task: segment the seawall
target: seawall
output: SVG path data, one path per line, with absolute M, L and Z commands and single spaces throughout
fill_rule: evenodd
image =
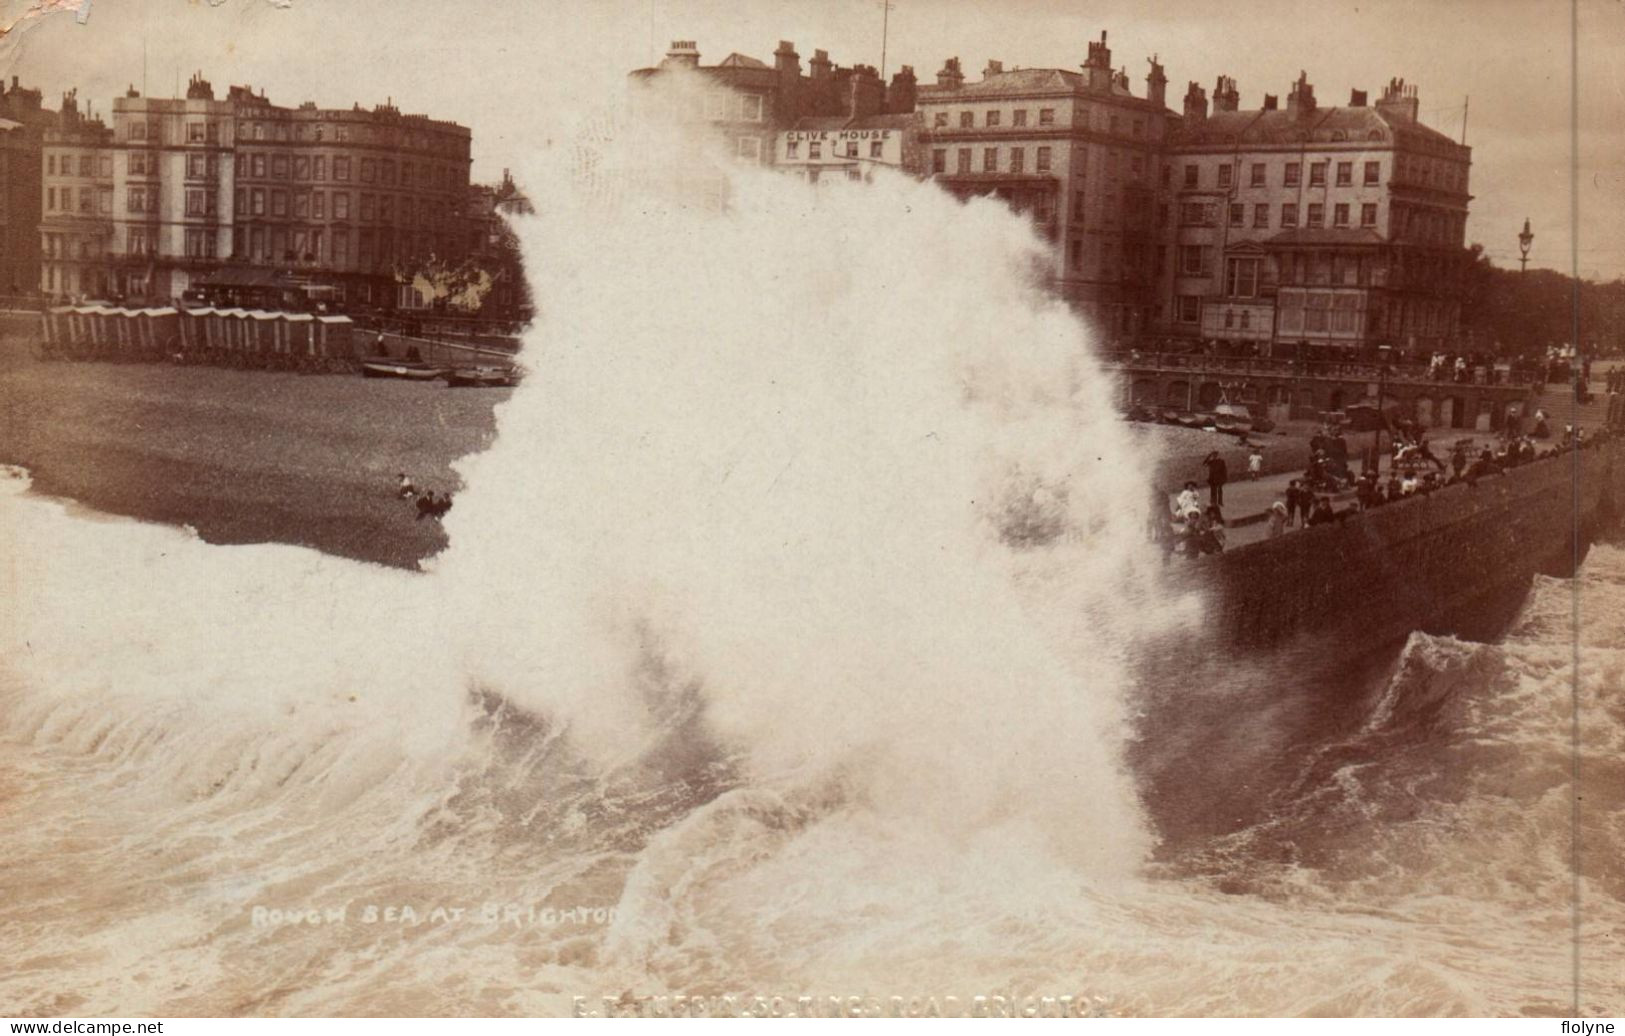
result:
M 1442 634 L 1479 628 L 1495 599 L 1520 594 L 1535 574 L 1569 575 L 1589 544 L 1616 523 L 1625 497 L 1625 442 L 1615 441 L 1531 463 L 1471 484 L 1461 484 L 1349 517 L 1345 522 L 1306 529 L 1194 562 L 1182 577 L 1210 592 L 1218 636 L 1229 645 L 1271 649 L 1299 636 L 1314 634 L 1345 636 L 1367 645 L 1401 638 L 1415 628 Z

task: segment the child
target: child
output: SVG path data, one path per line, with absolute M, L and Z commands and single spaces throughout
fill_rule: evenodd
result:
M 1248 461 L 1248 470 L 1250 479 L 1256 481 L 1261 476 L 1263 460 L 1263 456 L 1261 448 L 1255 445 L 1252 449 Z

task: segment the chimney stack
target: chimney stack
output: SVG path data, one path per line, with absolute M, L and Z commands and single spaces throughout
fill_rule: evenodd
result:
M 1312 85 L 1308 82 L 1306 71 L 1300 71 L 1300 77 L 1293 85 L 1288 97 L 1287 111 L 1295 113 L 1300 117 L 1306 117 L 1314 112 L 1317 107 Z
M 695 41 L 678 40 L 673 41 L 661 65 L 662 68 L 681 68 L 694 69 L 699 66 L 700 56 Z
M 811 78 L 817 82 L 830 78 L 833 67 L 826 50 L 820 49 L 815 49 L 814 55 L 809 64 Z
M 944 66 L 937 74 L 937 85 L 942 88 L 956 90 L 963 86 L 964 80 L 959 57 L 954 57 L 946 60 Z
M 1149 59 L 1151 70 L 1146 77 L 1147 89 L 1147 99 L 1159 109 L 1165 108 L 1167 78 L 1163 68 L 1158 61 L 1157 54 Z
M 914 112 L 917 101 L 917 81 L 912 66 L 904 65 L 901 70 L 893 75 L 886 99 L 886 112 L 893 114 L 900 114 Z
M 997 60 L 989 59 L 983 74 L 983 82 L 1004 71 L 1002 62 Z
M 792 42 L 781 40 L 774 54 L 774 67 L 781 77 L 788 76 L 799 76 L 801 71 L 800 58 Z
M 190 79 L 187 91 L 187 99 L 215 100 L 211 83 L 202 77 L 201 71 L 197 71 Z
M 1269 94 L 1265 94 L 1262 107 L 1264 111 L 1276 111 L 1279 107 L 1279 102 L 1278 95 Z
M 1366 107 L 1368 103 L 1368 99 L 1367 92 L 1363 90 L 1352 90 L 1349 103 L 1349 107 Z
M 1112 56 L 1107 44 L 1107 33 L 1103 29 L 1099 43 L 1091 41 L 1088 45 L 1088 56 L 1083 68 L 1087 76 L 1089 90 L 1099 92 L 1110 92 L 1114 76 L 1111 60 Z
M 1239 95 L 1234 78 L 1227 76 L 1220 76 L 1217 80 L 1213 98 L 1213 112 L 1236 112 L 1239 108 Z
M 1416 122 L 1419 114 L 1419 89 L 1413 85 L 1407 86 L 1403 78 L 1391 79 L 1376 107 L 1385 116 L 1403 121 Z
M 1184 118 L 1190 122 L 1197 122 L 1204 121 L 1208 114 L 1208 104 L 1205 91 L 1196 82 L 1192 81 L 1188 83 L 1187 93 L 1184 98 L 1183 110 Z
M 864 118 L 880 114 L 884 109 L 885 89 L 875 68 L 867 65 L 854 65 L 848 80 L 844 106 L 849 117 Z

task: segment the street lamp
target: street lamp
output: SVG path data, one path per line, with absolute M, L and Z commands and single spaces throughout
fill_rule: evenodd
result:
M 1527 216 L 1522 230 L 1518 236 L 1518 240 L 1521 252 L 1521 272 L 1526 273 L 1528 258 L 1534 237 L 1529 220 Z
M 1372 470 L 1380 477 L 1381 457 L 1381 437 L 1382 429 L 1387 420 L 1385 406 L 1386 382 L 1392 346 L 1388 344 L 1380 344 L 1378 348 L 1379 360 L 1379 380 L 1377 400 L 1378 423 L 1374 430 Z

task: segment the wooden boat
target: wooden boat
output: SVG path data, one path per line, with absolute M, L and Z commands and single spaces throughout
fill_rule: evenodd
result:
M 396 378 L 408 380 L 425 381 L 435 380 L 442 377 L 443 368 L 432 367 L 419 361 L 396 360 L 384 358 L 374 358 L 361 361 L 362 375 L 369 378 Z
M 443 372 L 442 376 L 449 387 L 511 387 L 517 384 L 520 379 L 519 371 L 511 367 L 485 366 L 457 368 Z

